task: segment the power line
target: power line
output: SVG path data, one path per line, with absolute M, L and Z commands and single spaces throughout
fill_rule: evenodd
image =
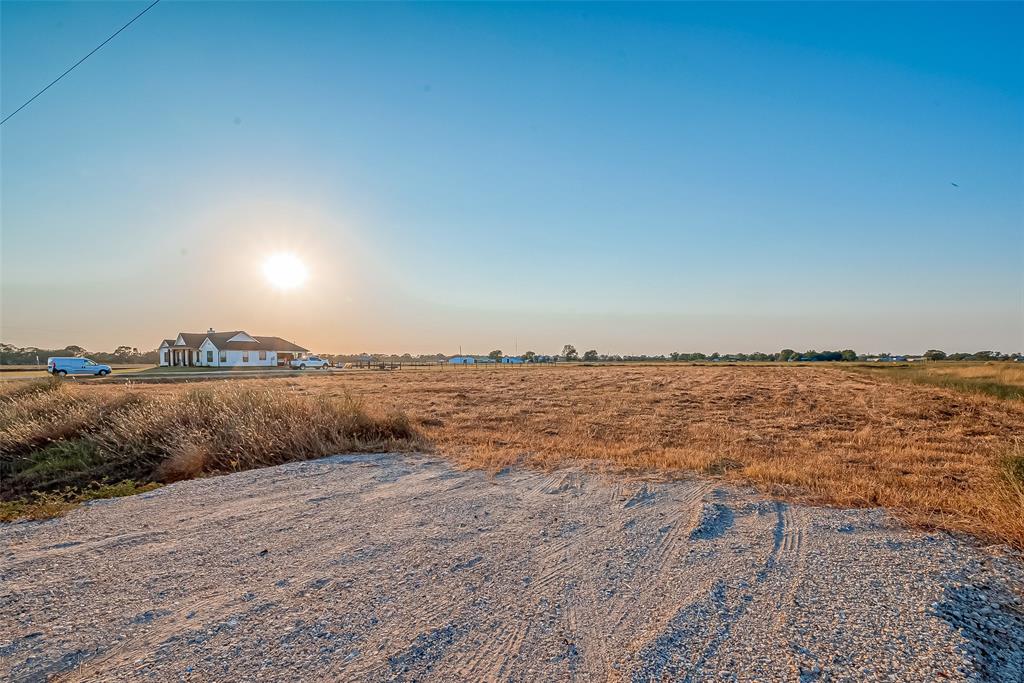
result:
M 56 78 L 14 111 L 0 121 L 0 126 L 7 121 L 46 91 L 109 42 L 157 4 L 161 1 L 155 0 L 104 41 Z

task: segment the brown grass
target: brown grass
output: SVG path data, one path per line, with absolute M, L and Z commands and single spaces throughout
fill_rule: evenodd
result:
M 987 394 L 998 398 L 1014 400 L 1024 400 L 1024 364 L 1015 362 L 994 362 L 976 363 L 954 362 L 918 362 L 910 364 L 873 363 L 847 366 L 852 371 L 880 376 L 895 381 L 933 385 L 968 393 Z
M 496 470 L 515 464 L 547 468 L 577 463 L 612 470 L 663 472 L 670 475 L 693 471 L 753 484 L 770 493 L 811 502 L 849 506 L 884 506 L 916 524 L 968 532 L 1024 548 L 1024 497 L 1023 464 L 1024 403 L 912 383 L 895 383 L 830 367 L 665 365 L 644 366 L 403 370 L 395 373 L 353 372 L 285 378 L 207 382 L 223 400 L 263 389 L 305 401 L 354 400 L 384 415 L 402 411 L 438 452 L 466 466 Z M 142 397 L 159 402 L 179 402 L 194 391 L 185 384 L 80 387 L 69 390 L 72 397 L 83 393 L 115 410 Z M 211 456 L 187 440 L 180 440 L 164 461 L 186 475 Z M 261 435 L 240 441 L 232 452 L 272 464 L 261 452 Z M 80 420 L 73 404 L 67 407 L 65 422 Z M 222 452 L 216 461 L 228 470 L 232 460 Z M 0 439 L 7 428 L 26 434 L 26 429 L 0 424 Z M 112 445 L 131 434 L 119 432 L 110 436 Z
M 1024 388 L 1024 363 L 1009 362 L 965 363 L 925 363 L 924 367 L 931 374 L 936 376 L 975 380 L 984 380 Z
M 849 506 L 883 506 L 919 525 L 967 531 L 1024 547 L 1024 498 L 1004 464 L 1023 447 L 1015 439 L 1024 434 L 1024 404 L 917 384 L 897 384 L 852 374 L 833 367 L 723 367 L 666 365 L 657 367 L 612 367 L 476 370 L 356 375 L 293 382 L 294 390 L 305 392 L 347 391 L 369 403 L 404 409 L 442 453 L 466 465 L 494 470 L 518 463 L 547 468 L 576 462 L 614 469 L 672 472 L 695 471 L 752 483 L 771 493 L 813 502 Z
M 100 484 L 128 480 L 165 483 L 209 473 L 230 472 L 343 452 L 413 449 L 420 443 L 409 421 L 399 413 L 369 413 L 352 397 L 307 396 L 279 387 L 254 385 L 241 387 L 226 383 L 165 393 L 122 387 L 80 386 L 54 379 L 36 384 L 19 385 L 0 396 L 0 499 L 11 501 L 32 493 L 85 490 Z

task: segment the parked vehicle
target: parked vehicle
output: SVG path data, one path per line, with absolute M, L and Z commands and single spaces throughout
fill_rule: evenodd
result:
M 290 361 L 290 367 L 297 369 L 305 369 L 310 368 L 329 369 L 331 366 L 330 362 L 317 356 L 310 356 L 306 358 L 298 358 Z
M 69 374 L 78 374 L 104 376 L 110 374 L 112 368 L 108 365 L 100 364 L 86 358 L 78 357 L 49 357 L 47 360 L 47 371 L 51 374 L 61 376 L 65 376 Z

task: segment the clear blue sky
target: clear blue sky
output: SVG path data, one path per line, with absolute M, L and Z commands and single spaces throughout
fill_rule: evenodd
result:
M 234 329 L 284 336 L 322 351 L 486 352 L 492 349 L 551 352 L 568 343 L 609 353 L 852 347 L 862 351 L 1024 350 L 1024 4 L 1014 4 L 420 5 L 311 3 L 187 3 L 164 1 L 2 128 L 2 340 L 17 344 L 152 347 L 179 330 Z M 2 108 L 7 114 L 144 7 L 146 3 L 2 3 Z M 268 252 L 292 250 L 308 262 L 312 276 L 303 290 L 276 293 L 263 282 L 258 266 Z

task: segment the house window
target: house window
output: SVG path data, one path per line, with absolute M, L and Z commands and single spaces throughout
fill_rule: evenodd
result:
M 213 362 L 213 351 L 211 350 L 207 350 L 206 355 L 206 362 L 212 364 Z
M 267 359 L 267 352 L 263 350 L 262 350 L 260 351 L 259 352 L 259 360 L 263 361 Z
M 219 351 L 219 363 L 224 364 L 228 363 L 227 362 L 227 355 L 226 351 Z
M 248 363 L 249 361 L 249 352 L 244 350 L 241 354 L 241 362 L 244 363 Z

